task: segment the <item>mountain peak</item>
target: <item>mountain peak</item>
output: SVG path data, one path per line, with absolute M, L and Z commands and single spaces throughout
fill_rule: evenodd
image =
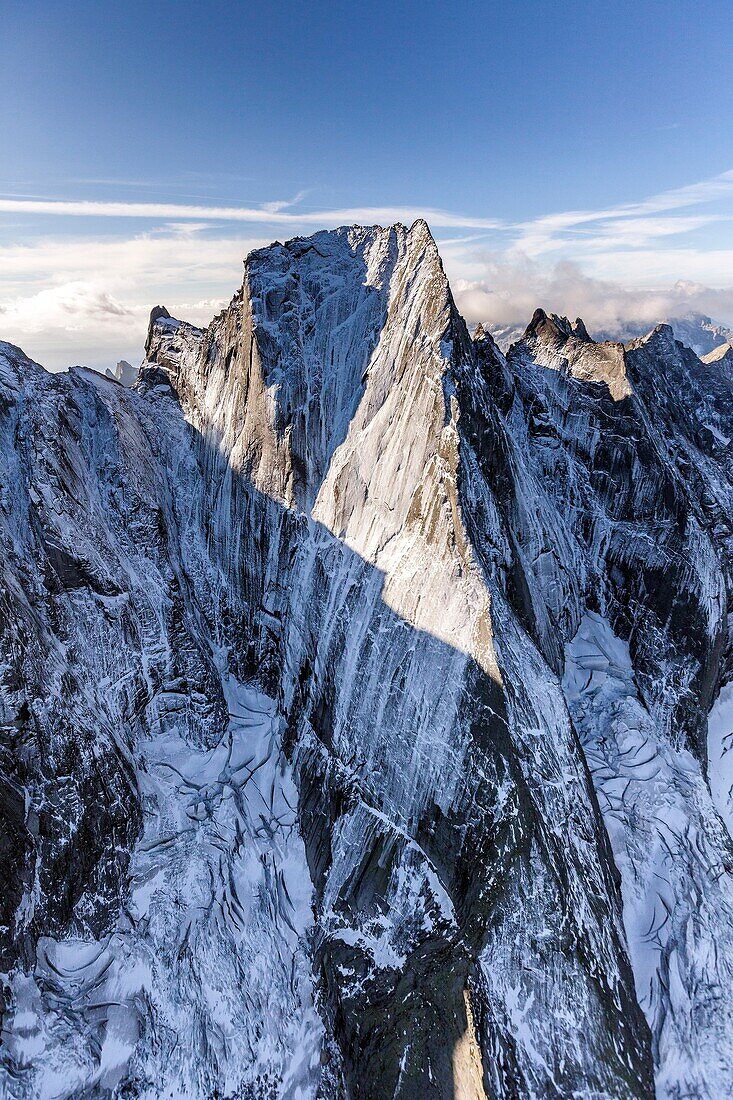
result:
M 730 343 L 725 342 L 707 354 L 701 356 L 701 361 L 707 364 L 725 363 L 728 365 L 733 365 L 733 347 Z
M 410 232 L 427 235 L 432 238 L 432 233 L 427 222 L 424 218 L 420 217 L 415 219 L 410 227 Z
M 589 334 L 582 318 L 578 317 L 572 326 L 571 326 L 573 334 L 579 339 L 589 343 L 594 342 Z
M 115 380 L 127 387 L 132 386 L 137 379 L 138 375 L 138 370 L 125 360 L 119 360 L 114 369 L 107 368 L 105 372 L 106 376 Z
M 544 309 L 538 308 L 535 312 L 522 340 L 510 350 L 520 355 L 527 354 L 540 365 L 566 371 L 578 380 L 604 383 L 615 401 L 631 395 L 631 386 L 627 376 L 623 345 L 613 342 L 596 343 L 589 335 L 582 319 L 577 317 L 574 323 L 564 316 L 546 313 Z
M 637 348 L 648 347 L 673 354 L 677 343 L 674 331 L 672 327 L 669 323 L 664 322 L 658 324 L 644 335 L 630 342 L 627 346 L 629 348 Z
M 573 324 L 567 317 L 552 313 L 548 315 L 544 309 L 538 308 L 534 313 L 524 335 L 524 339 L 528 340 L 537 339 L 547 342 L 563 342 L 572 337 L 585 343 L 593 343 L 591 338 L 582 319 L 577 317 Z

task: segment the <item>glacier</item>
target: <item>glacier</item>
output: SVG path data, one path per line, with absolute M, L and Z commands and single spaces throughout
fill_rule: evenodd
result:
M 242 287 L 205 330 L 153 309 L 143 363 L 132 387 L 80 367 L 52 376 L 11 345 L 0 344 L 0 733 L 2 1052 L 0 1088 L 8 1097 L 324 1098 L 720 1097 L 733 1092 L 733 855 L 730 763 L 733 595 L 733 375 L 728 356 L 698 358 L 665 324 L 626 345 L 593 341 L 582 324 L 539 311 L 506 353 L 481 326 L 472 335 L 458 312 L 428 225 L 343 228 L 263 248 L 247 256 Z

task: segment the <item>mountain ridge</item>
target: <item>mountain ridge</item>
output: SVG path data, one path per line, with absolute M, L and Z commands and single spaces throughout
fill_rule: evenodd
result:
M 682 316 L 662 318 L 656 323 L 668 324 L 673 330 L 676 338 L 702 358 L 714 352 L 717 348 L 733 343 L 733 329 L 724 324 L 716 322 L 704 314 L 693 312 Z M 594 330 L 596 342 L 613 342 L 630 343 L 647 335 L 656 326 L 652 323 L 636 322 L 617 325 L 611 328 L 600 326 Z M 483 324 L 492 332 L 503 350 L 507 351 L 512 344 L 522 339 L 527 329 L 518 324 Z M 555 314 L 546 315 L 556 317 Z

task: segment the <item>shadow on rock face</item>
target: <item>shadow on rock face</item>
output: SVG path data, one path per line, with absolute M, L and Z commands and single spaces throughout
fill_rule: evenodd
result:
M 543 1032 L 550 1005 L 585 1003 L 585 1025 L 597 1035 L 593 1056 L 573 1065 L 555 1039 L 544 1040 L 569 1088 L 591 1080 L 624 1082 L 622 1095 L 652 1095 L 645 1025 L 635 1001 L 620 930 L 619 905 L 609 852 L 586 786 L 587 777 L 569 728 L 542 717 L 530 683 L 551 692 L 538 657 L 524 687 L 516 681 L 525 643 L 517 629 L 496 630 L 518 654 L 502 670 L 507 680 L 498 683 L 466 653 L 407 623 L 382 598 L 384 576 L 321 525 L 272 501 L 233 474 L 220 450 L 199 436 L 198 460 L 207 492 L 201 503 L 205 540 L 233 587 L 229 612 L 236 624 L 242 675 L 264 675 L 286 719 L 285 745 L 297 771 L 300 825 L 315 891 L 313 955 L 330 1032 L 336 1037 L 349 1096 L 452 1096 L 455 1076 L 474 1081 L 477 1052 L 484 1051 L 480 1087 L 488 1095 L 504 1095 L 512 1079 L 521 1094 L 544 1080 L 541 1067 L 527 1067 L 518 1051 L 504 1004 L 512 971 L 493 972 L 491 992 L 482 972 L 482 957 L 500 959 L 505 951 L 532 958 L 552 976 L 547 986 L 535 970 L 526 987 L 537 998 L 536 1028 Z M 575 822 L 555 818 L 543 788 L 569 753 L 587 802 L 575 806 Z M 516 743 L 524 724 L 565 740 L 557 755 L 534 757 L 531 746 Z M 219 541 L 221 507 L 250 537 L 236 548 Z M 577 863 L 581 851 L 593 866 L 594 893 L 585 912 L 576 907 L 586 870 Z M 570 827 L 581 850 L 570 858 L 555 830 Z M 597 963 L 599 951 L 611 958 L 611 985 Z
M 278 361 L 272 312 L 260 317 L 269 334 L 263 351 L 244 287 L 242 298 L 211 327 L 202 351 L 182 364 L 185 348 L 154 350 L 193 422 L 200 425 L 198 464 L 208 491 L 198 518 L 231 591 L 240 594 L 234 617 L 241 625 L 241 674 L 267 675 L 288 720 L 286 743 L 298 773 L 300 819 L 318 904 L 314 951 L 350 1088 L 359 1095 L 393 1095 L 394 1089 L 445 1092 L 455 1044 L 451 1037 L 428 1059 L 424 1054 L 438 1035 L 465 1036 L 469 987 L 486 1002 L 476 1007 L 487 1094 L 544 1088 L 547 1069 L 532 1063 L 516 1034 L 509 1001 L 525 998 L 538 1041 L 567 1088 L 621 1081 L 627 1095 L 649 1095 L 650 1067 L 645 1026 L 634 999 L 621 931 L 619 903 L 610 854 L 562 701 L 543 662 L 517 624 L 487 545 L 484 561 L 493 606 L 491 622 L 502 664 L 493 676 L 467 652 L 408 622 L 383 595 L 393 579 L 352 549 L 347 516 L 337 512 L 333 528 L 275 501 L 275 492 L 293 503 L 291 455 L 279 448 L 288 435 L 290 405 L 262 358 Z M 467 335 L 456 320 L 451 300 L 430 298 L 432 328 L 470 360 Z M 360 413 L 350 423 L 367 449 L 380 380 L 372 360 Z M 414 393 L 408 348 L 384 360 L 388 394 L 406 385 Z M 559 777 L 570 764 L 582 797 L 555 798 Z M 454 494 L 445 507 L 488 513 L 491 502 Z M 574 1005 L 560 1036 L 539 1037 L 561 1006 Z M 452 380 L 438 386 L 439 401 L 454 388 L 462 415 L 480 420 Z M 343 498 L 365 508 L 370 493 L 357 494 L 343 478 L 336 483 Z M 269 434 L 264 378 L 277 406 L 276 439 Z M 593 1023 L 594 1043 L 589 1045 L 570 1017 Z M 490 449 L 496 426 L 488 420 L 475 429 Z M 289 318 L 288 294 L 297 293 L 289 283 L 277 306 Z M 305 367 L 297 355 L 286 397 Z M 428 512 L 424 538 L 436 539 L 434 516 Z M 611 959 L 606 986 L 597 958 Z M 421 411 L 419 395 L 409 410 L 414 421 Z M 593 879 L 588 906 L 585 900 L 588 872 Z M 536 983 L 539 967 L 553 979 Z M 406 516 L 422 515 L 411 500 Z

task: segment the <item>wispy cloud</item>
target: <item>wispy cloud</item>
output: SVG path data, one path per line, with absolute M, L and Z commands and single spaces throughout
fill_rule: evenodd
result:
M 710 179 L 656 194 L 641 202 L 621 204 L 603 209 L 567 211 L 543 216 L 516 224 L 517 233 L 513 246 L 516 251 L 533 256 L 559 251 L 570 243 L 575 249 L 584 248 L 595 249 L 610 242 L 624 244 L 628 247 L 642 247 L 652 238 L 686 233 L 721 220 L 730 220 L 730 214 L 683 216 L 675 212 L 699 205 L 733 197 L 733 169 Z
M 297 205 L 305 198 L 308 192 L 304 190 L 298 192 L 291 200 L 279 200 L 263 203 L 261 208 L 271 213 L 278 213 L 286 209 Z
M 733 196 L 733 173 L 732 169 L 707 180 L 659 193 L 640 202 L 621 204 L 600 210 L 575 210 L 544 215 L 531 220 L 515 222 L 423 207 L 392 206 L 296 209 L 308 192 L 301 191 L 291 199 L 270 201 L 257 205 L 224 206 L 166 202 L 59 200 L 35 197 L 0 197 L 0 212 L 41 216 L 134 219 L 180 222 L 189 220 L 218 222 L 235 221 L 289 226 L 391 223 L 399 221 L 410 222 L 422 216 L 435 228 L 499 230 L 512 235 L 516 248 L 533 255 L 545 250 L 567 235 L 592 237 L 599 225 L 605 226 L 600 236 L 618 236 L 643 241 L 653 237 L 685 232 L 716 220 L 718 215 L 691 217 L 675 216 L 669 220 L 654 216 Z
M 403 206 L 343 208 L 339 209 L 286 211 L 283 207 L 293 204 L 276 201 L 258 207 L 197 205 L 173 203 L 44 200 L 38 199 L 0 198 L 0 212 L 7 213 L 63 217 L 106 218 L 129 218 L 168 221 L 196 220 L 231 221 L 291 226 L 332 226 L 346 224 L 389 224 L 397 222 L 411 222 L 423 216 L 433 227 L 476 228 L 493 229 L 502 227 L 504 223 L 491 219 L 451 213 L 441 210 Z
M 351 207 L 327 209 L 298 207 L 307 193 L 302 190 L 291 199 L 270 201 L 257 205 L 228 206 L 174 202 L 66 200 L 10 196 L 0 197 L 0 213 L 41 217 L 103 219 L 131 219 L 157 221 L 182 227 L 188 222 L 199 223 L 201 229 L 216 223 L 238 222 L 296 229 L 339 225 L 408 222 L 424 216 L 434 229 L 477 230 L 499 233 L 514 252 L 536 257 L 568 248 L 594 250 L 614 244 L 640 248 L 653 239 L 688 233 L 731 217 L 727 214 L 680 215 L 679 210 L 733 196 L 733 169 L 715 177 L 680 188 L 659 193 L 639 202 L 621 204 L 603 209 L 562 211 L 525 221 L 509 221 L 438 209 L 406 206 Z
M 565 211 L 513 222 L 449 211 L 400 206 L 319 209 L 302 207 L 303 194 L 258 205 L 224 206 L 176 202 L 58 201 L 45 198 L 0 197 L 0 213 L 35 217 L 35 233 L 40 223 L 55 226 L 60 217 L 93 219 L 93 236 L 74 235 L 42 236 L 0 246 L 0 337 L 24 345 L 28 353 L 53 368 L 79 360 L 102 366 L 121 356 L 134 361 L 141 353 L 149 308 L 158 302 L 195 323 L 206 324 L 240 283 L 242 257 L 275 237 L 345 224 L 388 224 L 424 216 L 438 233 L 441 252 L 460 307 L 468 319 L 510 324 L 524 323 L 537 305 L 584 317 L 591 328 L 610 329 L 622 321 L 653 322 L 673 314 L 698 309 L 733 324 L 733 170 L 685 187 L 665 191 L 642 200 L 594 210 Z M 125 218 L 150 222 L 148 231 L 131 233 Z

